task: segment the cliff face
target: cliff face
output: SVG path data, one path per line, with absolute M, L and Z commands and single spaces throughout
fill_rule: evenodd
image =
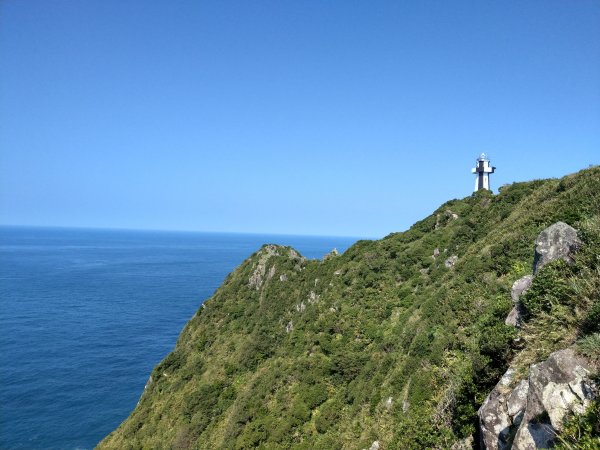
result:
M 448 202 L 404 233 L 394 233 L 379 241 L 360 241 L 342 255 L 333 252 L 321 261 L 305 259 L 291 248 L 267 244 L 227 277 L 224 283 L 184 328 L 174 351 L 155 368 L 136 409 L 122 425 L 99 444 L 99 448 L 237 448 L 376 449 L 467 448 L 480 442 L 478 411 L 505 373 L 510 373 L 503 396 L 513 395 L 513 407 L 533 392 L 529 367 L 556 367 L 556 351 L 565 349 L 587 370 L 586 379 L 593 383 L 600 318 L 600 260 L 600 168 L 595 167 L 558 180 L 542 180 L 505 186 L 496 197 L 486 192 Z M 536 275 L 518 295 L 518 317 L 505 324 L 513 303 L 510 290 L 514 282 L 533 272 L 534 241 L 544 229 L 560 221 L 575 227 L 579 242 L 567 258 L 536 266 Z M 565 442 L 571 439 L 569 424 L 564 430 Z M 528 379 L 528 393 L 517 390 Z M 596 408 L 590 396 L 587 407 Z M 587 436 L 593 440 L 594 427 Z

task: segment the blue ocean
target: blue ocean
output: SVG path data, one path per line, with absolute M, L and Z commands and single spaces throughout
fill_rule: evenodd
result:
M 351 238 L 138 231 L 13 227 L 0 227 L 0 448 L 4 450 L 21 449 L 91 449 L 126 418 L 135 406 L 152 369 L 174 346 L 179 333 L 204 300 L 208 298 L 232 270 L 264 243 L 291 245 L 308 258 L 320 258 L 334 247 L 343 252 L 356 240 Z

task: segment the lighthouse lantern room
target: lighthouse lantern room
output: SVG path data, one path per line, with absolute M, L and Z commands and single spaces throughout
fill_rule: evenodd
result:
M 479 157 L 476 160 L 476 167 L 472 169 L 472 173 L 476 174 L 475 185 L 474 192 L 483 189 L 490 190 L 489 175 L 492 173 L 494 173 L 496 168 L 491 166 L 489 159 L 485 153 L 481 153 Z

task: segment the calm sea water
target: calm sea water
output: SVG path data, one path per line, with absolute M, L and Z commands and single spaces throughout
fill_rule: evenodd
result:
M 308 258 L 319 258 L 336 246 L 341 252 L 356 240 L 350 238 L 130 231 L 0 227 L 0 449 L 90 449 L 124 420 L 135 406 L 152 368 L 173 348 L 179 333 L 204 300 L 212 294 L 227 274 L 264 243 L 290 244 Z

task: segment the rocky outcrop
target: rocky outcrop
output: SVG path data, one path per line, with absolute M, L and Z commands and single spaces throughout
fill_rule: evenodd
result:
M 518 409 L 515 396 L 512 399 L 511 405 L 512 417 L 508 411 L 508 404 L 513 392 L 511 386 L 515 373 L 514 369 L 509 369 L 504 375 L 486 399 L 478 412 L 480 423 L 480 431 L 482 447 L 490 450 L 507 450 L 511 448 L 511 433 L 518 425 L 519 421 L 523 414 L 523 410 Z
M 270 244 L 271 245 L 265 245 L 259 252 L 259 258 L 250 277 L 249 276 L 248 286 L 257 290 L 261 288 L 265 280 L 266 266 L 269 259 L 273 256 L 278 256 L 278 246 Z M 269 272 L 269 280 L 274 274 L 274 267 L 272 267 L 273 273 Z
M 521 380 L 511 392 L 508 397 L 506 406 L 508 414 L 511 418 L 513 425 L 518 426 L 522 420 L 524 411 L 526 407 L 526 403 L 529 387 L 527 380 Z
M 459 217 L 458 215 L 449 209 L 447 209 L 441 214 L 437 214 L 436 217 L 436 223 L 434 228 L 437 230 L 438 229 L 442 226 L 446 225 L 449 221 L 457 220 Z
M 336 257 L 339 256 L 339 253 L 337 249 L 335 248 L 332 250 L 324 256 L 323 260 L 326 261 L 328 260 Z
M 577 236 L 577 230 L 565 223 L 561 222 L 557 222 L 541 232 L 535 242 L 535 253 L 533 265 L 533 273 L 536 274 L 543 266 L 552 261 L 558 259 L 562 259 L 569 263 L 573 263 L 573 255 L 582 243 Z
M 458 256 L 454 255 L 452 255 L 452 256 L 445 260 L 444 264 L 446 268 L 450 268 L 454 266 L 458 260 Z
M 478 413 L 480 424 L 481 448 L 493 450 L 530 450 L 552 447 L 557 432 L 561 430 L 564 417 L 568 412 L 583 413 L 590 403 L 597 395 L 597 387 L 589 376 L 593 371 L 592 364 L 584 358 L 575 354 L 574 350 L 570 348 L 555 352 L 544 362 L 531 366 L 528 379 L 520 382 L 513 386 L 515 373 L 513 369 L 509 369 L 486 399 Z
M 569 263 L 573 263 L 573 255 L 580 246 L 581 242 L 577 236 L 577 230 L 567 224 L 562 222 L 558 222 L 543 230 L 539 235 L 535 242 L 535 249 L 533 265 L 533 271 L 534 275 L 545 265 L 554 260 L 558 259 L 562 259 Z M 533 279 L 533 275 L 527 275 L 518 280 L 513 284 L 511 292 L 511 297 L 515 304 L 504 322 L 511 326 L 520 327 L 522 323 L 523 311 L 519 299 L 531 286 Z
M 590 377 L 593 370 L 591 363 L 584 358 L 577 355 L 573 349 L 569 348 L 555 352 L 544 362 L 531 366 L 529 374 L 527 401 L 523 419 L 514 438 L 513 449 L 524 450 L 529 450 L 552 447 L 557 432 L 561 430 L 563 421 L 566 414 L 571 412 L 579 414 L 583 413 L 597 394 L 597 387 Z
M 532 275 L 526 275 L 513 283 L 511 291 L 511 297 L 514 303 L 518 302 L 520 297 L 530 288 L 532 283 L 533 277 Z
M 505 324 L 513 327 L 520 328 L 522 324 L 523 320 L 523 310 L 521 304 L 517 304 L 513 306 L 513 307 L 505 320 Z
M 307 260 L 292 248 L 271 244 L 267 244 L 263 246 L 251 260 L 252 265 L 252 272 L 249 277 L 247 286 L 252 289 L 261 290 L 270 280 L 274 278 L 277 273 L 277 269 L 271 258 L 282 257 L 291 260 L 294 264 L 293 271 L 302 271 Z M 281 274 L 278 279 L 282 282 L 288 281 L 288 276 L 285 274 Z
M 381 448 L 380 445 L 379 441 L 375 440 L 372 444 L 369 448 L 365 450 L 379 450 Z
M 533 277 L 532 275 L 526 275 L 513 283 L 511 293 L 511 298 L 515 304 L 505 321 L 506 324 L 517 327 L 521 327 L 523 312 L 522 307 L 519 301 L 520 297 L 530 288 L 532 283 Z
M 482 448 L 496 450 L 529 450 L 552 447 L 557 432 L 561 429 L 564 416 L 569 412 L 582 413 L 596 395 L 595 391 L 596 387 L 589 377 L 592 370 L 591 363 L 584 358 L 575 354 L 574 350 L 569 348 L 552 353 L 546 361 L 530 366 L 528 380 L 522 380 L 515 385 L 515 370 L 510 368 L 488 396 L 478 412 L 480 428 L 480 443 Z M 572 264 L 574 252 L 581 246 L 575 229 L 564 223 L 558 222 L 542 231 L 535 241 L 535 251 L 533 267 L 534 274 L 546 264 L 560 258 Z M 514 282 L 511 291 L 511 298 L 515 304 L 504 323 L 519 327 L 522 321 L 522 309 L 520 298 L 531 287 L 535 276 L 527 275 Z

